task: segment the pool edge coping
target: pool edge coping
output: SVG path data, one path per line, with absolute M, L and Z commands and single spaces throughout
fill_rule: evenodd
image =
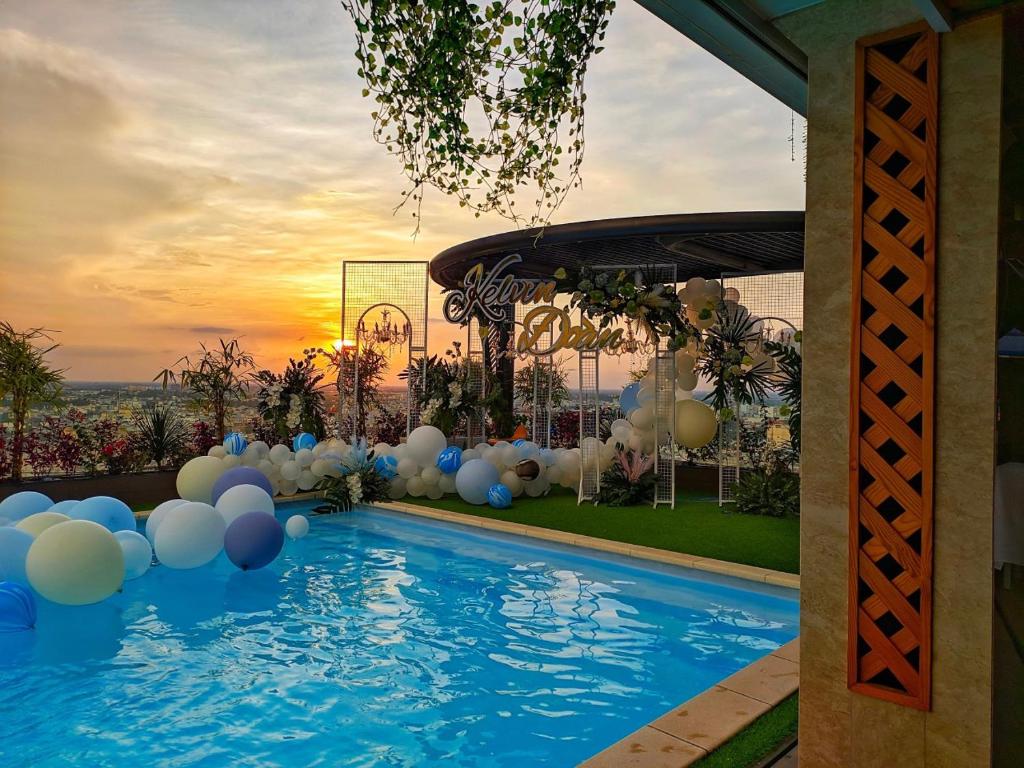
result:
M 505 533 L 510 533 L 650 561 L 690 568 L 751 581 L 800 590 L 800 575 L 765 568 L 650 547 L 594 537 L 553 529 L 422 506 L 399 501 L 377 502 L 372 506 Z

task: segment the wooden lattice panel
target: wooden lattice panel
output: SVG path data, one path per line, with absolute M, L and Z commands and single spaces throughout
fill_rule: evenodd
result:
M 858 692 L 922 709 L 930 706 L 934 350 L 935 250 L 938 73 L 938 36 L 927 27 L 914 27 L 859 41 L 856 62 L 854 281 L 852 334 L 849 685 Z

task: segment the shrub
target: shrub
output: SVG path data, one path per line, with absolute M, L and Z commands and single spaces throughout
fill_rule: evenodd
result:
M 734 490 L 737 512 L 747 514 L 777 517 L 798 516 L 800 508 L 799 492 L 800 488 L 800 477 L 778 464 L 766 469 L 742 472 Z
M 653 457 L 633 450 L 617 452 L 616 458 L 611 467 L 602 474 L 597 502 L 611 506 L 629 506 L 652 501 L 654 496 L 656 477 L 653 471 Z

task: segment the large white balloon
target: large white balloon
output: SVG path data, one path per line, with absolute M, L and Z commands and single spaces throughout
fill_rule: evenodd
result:
M 17 523 L 15 527 L 20 530 L 27 532 L 35 538 L 39 536 L 43 531 L 52 526 L 70 519 L 68 515 L 59 512 L 51 511 L 45 511 L 28 516 Z
M 447 447 L 447 438 L 441 430 L 431 425 L 423 425 L 413 430 L 409 435 L 407 441 L 408 450 L 414 459 L 421 465 L 425 466 L 434 464 L 440 452 Z
M 155 535 L 165 515 L 172 509 L 183 504 L 188 503 L 187 499 L 171 499 L 160 504 L 151 512 L 146 522 L 145 531 L 145 535 L 152 545 L 155 541 Z
M 176 487 L 180 497 L 189 501 L 211 504 L 212 499 L 212 489 L 215 482 L 228 467 L 222 460 L 209 456 L 201 456 L 192 459 L 181 468 L 177 476 Z
M 121 587 L 125 573 L 124 556 L 114 534 L 100 524 L 86 520 L 70 520 L 45 529 L 33 542 L 26 560 L 26 571 L 31 586 L 44 597 L 53 602 L 68 605 L 84 605 L 98 602 L 107 598 Z
M 217 557 L 223 547 L 225 528 L 224 518 L 211 505 L 200 502 L 190 502 L 171 509 L 161 523 L 156 533 L 154 547 L 157 557 L 165 566 L 176 569 L 191 569 L 207 564 Z
M 53 502 L 48 496 L 34 491 L 22 491 L 13 494 L 0 501 L 0 519 L 6 519 L 12 521 L 18 521 L 30 515 L 45 511 L 53 506 Z
M 456 488 L 459 495 L 463 500 L 469 503 L 479 505 L 487 503 L 487 492 L 492 485 L 499 482 L 500 476 L 497 468 L 488 461 L 478 459 L 466 463 L 461 466 L 456 475 Z
M 131 580 L 141 577 L 149 570 L 152 560 L 152 548 L 148 540 L 140 534 L 134 531 L 121 530 L 114 534 L 116 540 L 121 548 L 125 565 L 124 580 Z
M 293 540 L 301 539 L 307 535 L 309 531 L 309 523 L 307 518 L 302 515 L 294 515 L 287 520 L 285 527 L 286 534 Z
M 717 434 L 718 424 L 714 410 L 710 406 L 695 400 L 681 400 L 676 402 L 675 409 L 675 438 L 678 443 L 690 449 L 697 449 L 709 443 Z
M 234 486 L 223 493 L 218 500 L 215 508 L 224 520 L 225 529 L 238 517 L 249 512 L 259 511 L 274 517 L 275 511 L 273 499 L 264 489 L 254 485 L 243 484 Z

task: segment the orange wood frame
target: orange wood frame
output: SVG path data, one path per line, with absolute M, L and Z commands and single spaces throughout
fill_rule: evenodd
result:
M 934 451 L 934 362 L 939 47 L 938 35 L 923 23 L 859 40 L 856 48 L 854 229 L 850 422 L 849 601 L 848 680 L 850 690 L 925 711 L 930 708 L 932 625 L 932 547 Z

